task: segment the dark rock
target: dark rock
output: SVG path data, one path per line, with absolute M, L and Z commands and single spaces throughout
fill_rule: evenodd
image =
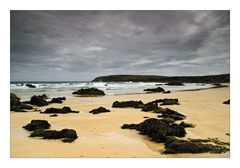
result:
M 41 95 L 40 95 L 37 97 L 44 99 L 48 99 L 48 96 L 45 94 Z
M 43 96 L 44 95 L 40 96 L 42 95 L 38 96 L 34 95 L 35 96 L 32 96 L 30 100 L 30 104 L 38 106 L 43 106 L 48 105 L 48 103 Z
M 73 94 L 75 94 L 83 96 L 104 96 L 105 95 L 104 91 L 100 90 L 96 88 L 83 88 L 81 89 L 80 89 L 72 93 Z
M 96 114 L 109 112 L 111 111 L 103 107 L 99 107 L 99 108 L 91 110 L 89 113 Z
M 167 99 L 163 99 L 161 104 L 159 105 L 179 105 L 178 99 L 169 99 L 165 98 Z
M 120 128 L 125 129 L 137 129 L 135 128 L 139 125 L 137 124 L 125 124 Z
M 230 104 L 230 99 L 228 99 L 228 100 L 223 102 L 223 104 Z
M 26 111 L 22 109 L 33 109 L 32 106 L 28 105 L 25 104 L 20 102 L 20 98 L 15 95 L 14 93 L 10 93 L 10 109 L 11 111 L 20 112 L 26 112 Z
M 142 118 L 149 118 L 151 117 L 145 116 Z
M 176 111 L 172 110 L 168 108 L 164 109 L 161 108 L 159 111 L 159 113 L 163 114 L 158 116 L 158 117 L 169 118 L 173 118 L 175 120 L 182 120 L 186 118 L 187 117 L 182 114 Z
M 160 119 L 163 121 L 169 123 L 174 123 L 176 121 L 172 118 L 162 118 L 164 119 Z M 180 126 L 182 126 L 181 124 Z
M 146 103 L 148 104 L 144 104 L 144 106 L 143 106 L 141 111 L 148 112 L 148 111 L 152 111 L 156 109 L 158 109 L 158 107 L 157 103 Z
M 143 91 L 152 92 L 164 92 L 165 90 L 163 88 L 159 87 L 155 88 L 144 89 Z
M 62 99 L 60 98 L 52 98 L 50 102 L 51 103 L 62 103 Z
M 76 138 L 78 138 L 76 131 L 72 129 L 64 129 L 60 131 L 52 130 L 37 130 L 31 133 L 30 136 L 31 137 L 42 137 L 44 139 L 60 139 L 64 138 L 63 142 L 73 142 Z M 71 138 L 71 141 L 70 140 Z
M 75 141 L 76 138 L 66 138 L 62 140 L 62 142 L 67 143 L 73 143 L 71 142 Z
M 49 121 L 43 120 L 32 120 L 31 123 L 30 123 L 25 126 L 22 127 L 29 131 L 32 131 L 45 129 L 49 129 L 51 125 L 47 122 Z
M 172 92 L 170 91 L 169 89 L 168 91 L 164 91 L 163 94 L 168 94 Z
M 27 83 L 27 84 L 24 85 L 28 87 L 31 88 L 36 88 L 36 86 L 32 84 Z
M 51 114 L 53 115 L 50 115 L 50 117 L 57 117 L 59 115 L 55 114 Z
M 56 113 L 60 114 L 73 113 L 79 113 L 79 111 L 74 111 L 70 109 L 72 108 L 68 107 L 64 106 L 66 107 L 61 108 L 63 109 L 57 108 L 48 108 L 43 112 L 41 113 L 48 114 L 52 114 L 50 113 L 58 114 Z
M 168 154 L 185 153 L 220 153 L 224 153 L 230 150 L 224 146 L 219 145 L 207 144 L 200 142 L 193 142 L 189 140 L 174 140 L 171 142 L 165 143 L 165 147 L 166 149 L 164 152 L 164 154 Z
M 185 128 L 192 127 L 190 128 L 194 128 L 196 125 L 189 123 L 181 122 L 179 125 Z
M 140 108 L 144 106 L 142 105 L 144 105 L 142 101 L 123 101 L 121 102 L 115 101 L 112 106 L 113 107 L 123 108 L 127 107 Z
M 178 137 L 184 137 L 186 134 L 185 128 L 177 124 L 171 123 L 167 121 L 157 119 L 153 118 L 149 118 L 151 119 L 146 119 L 146 120 L 138 124 L 124 124 L 122 127 L 122 129 L 134 129 L 138 130 L 141 134 L 146 135 L 151 138 L 152 138 L 153 141 L 161 143 L 162 142 L 164 142 L 171 138 L 175 136 Z
M 171 81 L 173 82 L 169 82 L 164 85 L 166 85 L 179 86 L 185 85 L 183 83 L 175 81 Z
M 33 107 L 29 105 L 23 103 L 22 102 L 20 106 L 22 110 L 23 109 L 27 109 L 28 110 L 33 109 Z

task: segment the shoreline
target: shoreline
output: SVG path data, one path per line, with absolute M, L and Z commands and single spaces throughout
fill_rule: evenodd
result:
M 101 157 L 131 157 L 145 158 L 154 157 L 212 157 L 229 157 L 229 152 L 221 154 L 212 154 L 208 153 L 200 154 L 177 154 L 165 155 L 160 153 L 165 149 L 163 144 L 150 141 L 148 137 L 141 135 L 136 130 L 124 130 L 120 128 L 122 124 L 139 123 L 143 121 L 145 116 L 152 118 L 156 118 L 157 114 L 149 112 L 142 112 L 138 109 L 126 108 L 112 108 L 111 106 L 114 101 L 141 100 L 145 103 L 160 98 L 178 98 L 181 105 L 174 105 L 164 106 L 180 112 L 187 116 L 186 122 L 196 124 L 196 128 L 188 128 L 186 138 L 218 138 L 223 141 L 230 142 L 230 137 L 225 134 L 230 132 L 230 119 L 229 106 L 222 104 L 224 100 L 229 98 L 229 87 L 223 88 L 216 88 L 191 91 L 177 91 L 169 94 L 155 93 L 145 93 L 126 95 L 111 95 L 100 97 L 77 97 L 71 96 L 62 104 L 53 104 L 37 108 L 43 110 L 50 107 L 58 107 L 69 106 L 74 110 L 79 110 L 80 114 L 61 114 L 56 117 L 50 117 L 46 114 L 41 114 L 37 112 L 29 112 L 25 113 L 11 112 L 11 157 L 84 157 L 88 158 Z M 76 130 L 79 136 L 77 140 L 70 144 L 65 144 L 58 140 L 45 140 L 27 137 L 29 133 L 22 129 L 22 126 L 30 122 L 33 119 L 47 119 L 52 125 L 52 129 L 58 130 L 64 128 L 71 128 Z M 112 112 L 94 115 L 89 113 L 90 110 L 100 106 L 106 107 Z M 43 149 L 49 149 L 48 151 Z

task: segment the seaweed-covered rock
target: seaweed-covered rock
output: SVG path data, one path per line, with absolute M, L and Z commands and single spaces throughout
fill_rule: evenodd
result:
M 183 83 L 175 81 L 171 81 L 173 82 L 169 82 L 164 85 L 168 85 L 175 86 L 180 86 L 185 85 Z
M 162 99 L 162 103 L 159 105 L 179 105 L 178 99 L 172 99 L 164 98 L 166 99 Z
M 159 113 L 163 114 L 158 116 L 158 117 L 169 118 L 173 118 L 175 120 L 182 120 L 186 118 L 186 116 L 176 111 L 172 110 L 168 108 L 164 109 L 161 108 L 159 112 Z
M 165 143 L 165 145 L 166 151 L 165 149 L 164 154 L 168 154 L 185 153 L 220 153 L 224 153 L 230 150 L 226 147 L 225 146 L 209 144 L 204 143 L 200 142 L 194 142 L 190 140 L 172 140 L 174 141 Z
M 79 111 L 75 111 L 71 110 L 71 108 L 66 106 L 61 109 L 62 108 L 55 108 L 51 107 L 53 108 L 48 108 L 43 112 L 41 113 L 47 114 L 51 114 L 52 113 L 57 114 L 57 113 L 61 114 L 72 113 L 79 113 Z
M 146 103 L 148 104 L 144 104 L 141 111 L 148 112 L 148 111 L 152 111 L 156 109 L 158 109 L 158 107 L 157 103 Z
M 99 107 L 99 108 L 91 110 L 90 112 L 89 110 L 89 113 L 96 114 L 109 112 L 111 111 L 103 107 Z
M 10 93 L 10 109 L 11 111 L 20 112 L 26 112 L 24 109 L 30 110 L 28 109 L 33 109 L 32 106 L 25 104 L 21 102 L 19 97 L 17 97 L 14 93 Z
M 100 90 L 96 88 L 84 88 L 80 89 L 72 93 L 73 94 L 84 96 L 104 96 L 105 95 L 104 91 Z
M 193 128 L 197 125 L 195 125 L 191 123 L 181 122 L 179 125 L 185 128 L 191 127 L 192 128 Z
M 153 141 L 161 143 L 166 141 L 169 139 L 173 138 L 174 136 L 179 137 L 184 137 L 186 134 L 184 127 L 180 126 L 180 125 L 163 120 L 152 118 L 148 119 L 146 119 L 146 120 L 138 124 L 124 124 L 122 127 L 122 129 L 134 129 L 138 130 L 141 134 L 146 135 L 151 138 L 152 138 Z
M 228 99 L 228 100 L 223 102 L 223 104 L 230 104 L 230 99 Z
M 32 84 L 28 83 L 24 85 L 30 88 L 36 88 L 36 86 Z
M 43 120 L 32 120 L 31 123 L 30 123 L 25 126 L 22 127 L 29 131 L 41 130 L 45 129 L 49 129 L 51 125 L 47 122 L 49 121 Z
M 43 106 L 48 105 L 48 102 L 45 100 L 45 96 L 41 95 L 37 96 L 36 95 L 32 96 L 30 100 L 30 104 L 38 106 Z
M 164 92 L 165 90 L 163 88 L 159 87 L 155 88 L 144 89 L 143 91 L 152 92 Z
M 64 139 L 61 141 L 66 142 L 72 142 L 77 138 L 78 138 L 76 131 L 72 129 L 62 129 L 61 131 L 53 130 L 37 130 L 31 133 L 30 136 L 31 137 L 42 137 L 44 139 Z
M 124 108 L 129 107 L 138 108 L 142 108 L 144 104 L 143 103 L 142 101 L 123 101 L 121 102 L 115 101 L 112 106 L 113 107 Z

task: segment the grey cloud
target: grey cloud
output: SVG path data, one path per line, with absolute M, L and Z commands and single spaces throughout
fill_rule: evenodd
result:
M 99 75 L 120 74 L 145 74 L 168 75 L 201 75 L 229 73 L 230 45 L 230 11 L 11 11 L 11 80 L 90 80 Z

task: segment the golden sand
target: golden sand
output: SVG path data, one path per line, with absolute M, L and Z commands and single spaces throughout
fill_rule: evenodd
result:
M 229 106 L 221 103 L 229 98 L 229 87 L 222 88 L 193 91 L 185 91 L 173 92 L 170 94 L 163 94 L 159 93 L 151 94 L 141 94 L 95 97 L 75 97 L 69 96 L 63 104 L 52 104 L 48 106 L 39 108 L 43 110 L 50 107 L 58 107 L 69 106 L 74 110 L 80 111 L 80 113 L 74 114 L 59 114 L 58 117 L 50 117 L 46 114 L 41 114 L 38 112 L 31 112 L 23 113 L 11 112 L 11 138 L 11 147 L 10 151 L 11 157 L 131 157 L 129 158 L 138 157 L 229 157 L 229 152 L 221 154 L 212 154 L 208 153 L 202 154 L 177 154 L 165 155 L 160 153 L 165 150 L 163 143 L 156 143 L 148 139 L 148 137 L 139 134 L 134 130 L 121 129 L 120 127 L 126 123 L 139 123 L 143 121 L 145 116 L 152 117 L 157 117 L 157 114 L 149 112 L 143 112 L 139 109 L 127 108 L 111 108 L 113 101 L 141 100 L 145 103 L 156 99 L 165 98 L 178 98 L 181 105 L 177 105 L 165 106 L 177 111 L 187 116 L 186 122 L 196 124 L 196 128 L 187 128 L 187 134 L 185 138 L 217 138 L 228 143 L 231 139 L 225 134 L 230 132 L 230 113 Z M 72 143 L 64 143 L 59 140 L 45 140 L 37 138 L 28 138 L 29 132 L 21 128 L 33 119 L 45 119 L 52 125 L 51 129 L 59 130 L 65 128 L 75 129 L 79 137 Z M 87 112 L 100 106 L 106 107 L 112 112 L 93 115 Z

